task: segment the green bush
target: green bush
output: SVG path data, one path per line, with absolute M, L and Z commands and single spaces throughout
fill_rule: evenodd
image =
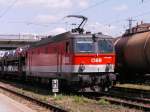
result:
M 102 98 L 97 102 L 101 105 L 109 105 L 110 103 L 103 98 Z
M 82 96 L 74 96 L 73 99 L 74 97 L 74 102 L 84 104 L 82 103 L 87 103 L 89 101 Z
M 62 100 L 64 96 L 61 94 L 57 95 L 56 97 L 54 96 L 53 95 L 54 99 L 55 100 Z

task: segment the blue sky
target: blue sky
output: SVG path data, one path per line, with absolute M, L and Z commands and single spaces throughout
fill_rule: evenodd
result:
M 80 22 L 74 19 L 64 19 L 65 16 L 71 14 L 75 14 L 87 16 L 89 20 L 87 25 L 85 27 L 88 31 L 97 32 L 102 32 L 105 34 L 111 35 L 115 37 L 116 36 L 121 35 L 128 26 L 127 18 L 131 17 L 135 20 L 137 20 L 132 23 L 135 24 L 141 21 L 142 20 L 145 22 L 150 22 L 150 10 L 149 6 L 150 4 L 150 0 L 144 0 L 144 3 L 142 3 L 142 0 L 0 0 L 0 34 L 24 34 L 51 35 L 60 33 L 70 29 L 72 26 L 69 24 L 73 23 Z

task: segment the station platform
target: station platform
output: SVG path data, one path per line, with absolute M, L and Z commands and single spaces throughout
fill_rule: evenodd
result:
M 0 112 L 37 112 L 24 105 L 12 99 L 7 96 L 4 95 L 0 93 Z

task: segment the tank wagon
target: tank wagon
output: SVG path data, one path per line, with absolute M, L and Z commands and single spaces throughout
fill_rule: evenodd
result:
M 0 60 L 1 66 L 1 71 L 4 76 L 7 74 L 16 74 L 10 76 L 15 77 L 19 77 L 23 79 L 30 78 L 30 79 L 47 80 L 50 84 L 52 79 L 59 79 L 61 87 L 66 87 L 75 89 L 77 88 L 79 89 L 88 87 L 95 91 L 99 90 L 103 90 L 111 86 L 115 80 L 114 70 L 115 64 L 115 54 L 112 40 L 113 40 L 110 36 L 104 35 L 100 33 L 98 34 L 84 33 L 82 28 L 78 27 L 78 28 L 72 30 L 72 31 L 53 36 L 48 37 L 25 48 L 21 50 L 17 53 L 17 52 L 12 56 L 5 56 Z M 77 16 L 80 18 L 87 19 L 82 16 Z
M 135 79 L 139 78 L 139 80 L 142 80 L 143 76 L 148 73 L 150 73 L 150 24 L 146 23 L 141 23 L 141 24 L 136 26 L 131 29 L 127 30 L 126 33 L 116 39 L 115 42 L 116 61 L 116 69 L 118 73 L 120 73 L 122 80 L 129 79 Z

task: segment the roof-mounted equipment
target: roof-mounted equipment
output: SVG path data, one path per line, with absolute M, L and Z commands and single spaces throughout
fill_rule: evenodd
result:
M 84 31 L 83 27 L 84 27 L 88 19 L 87 17 L 79 15 L 67 15 L 69 16 L 65 16 L 69 18 L 72 17 L 82 19 L 82 21 L 77 28 L 73 29 L 72 28 L 72 32 L 74 32 L 83 33 Z

